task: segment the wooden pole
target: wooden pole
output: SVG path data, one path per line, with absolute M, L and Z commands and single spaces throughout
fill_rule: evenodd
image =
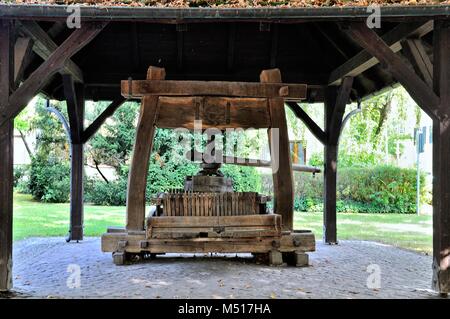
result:
M 155 130 L 155 123 L 157 115 L 158 96 L 145 96 L 142 101 L 135 142 L 133 153 L 132 161 L 129 174 L 127 198 L 127 218 L 126 229 L 130 231 L 140 231 L 144 230 L 145 212 L 145 205 L 146 201 L 145 197 L 149 164 Z M 163 80 L 165 77 L 165 69 L 154 67 L 149 67 L 147 74 L 147 79 L 152 80 Z
M 323 239 L 325 243 L 332 244 L 337 244 L 337 233 L 336 200 L 337 172 L 337 163 L 338 147 L 337 143 L 332 143 L 327 139 L 324 148 L 324 221 L 323 219 L 324 227 Z M 326 134 L 329 135 L 329 129 L 331 125 L 333 110 L 335 106 L 337 89 L 334 87 L 328 87 L 325 97 L 325 112 Z
M 9 291 L 12 287 L 12 228 L 13 206 L 13 120 L 10 119 L 0 126 L 0 225 L 0 291 Z M 13 78 L 13 60 L 12 31 L 9 21 L 0 21 L 0 110 L 2 115 L 7 107 Z
M 293 175 L 288 133 L 284 103 L 284 99 L 279 97 L 269 98 L 269 106 L 271 118 L 271 127 L 269 130 L 269 144 L 271 149 L 273 177 L 274 193 L 274 213 L 282 215 L 282 226 L 283 230 L 293 230 L 293 202 L 294 200 Z M 280 69 L 272 69 L 270 70 L 265 70 L 261 73 L 260 78 L 261 82 L 266 83 L 282 83 Z M 278 139 L 272 138 L 278 134 Z M 279 131 L 274 134 L 275 130 Z
M 440 119 L 433 118 L 433 288 L 443 294 L 447 294 L 450 290 L 450 171 L 449 167 L 450 159 L 450 128 L 449 124 L 450 112 L 450 24 L 446 22 L 435 21 L 434 48 L 434 68 L 433 75 L 434 91 L 440 98 L 440 110 L 445 113 L 449 117 Z
M 81 138 L 83 132 L 84 112 L 85 103 L 84 98 L 84 87 L 79 84 L 75 84 L 72 75 L 63 75 L 64 90 L 66 98 L 70 125 L 71 147 L 71 178 L 70 201 L 70 230 L 67 240 L 83 240 L 83 217 L 84 213 L 83 184 L 84 158 L 84 145 Z
M 338 146 L 339 138 L 342 126 L 342 122 L 345 111 L 346 104 L 348 103 L 353 83 L 353 77 L 345 77 L 339 89 L 335 87 L 328 87 L 325 96 L 326 144 L 325 142 L 324 160 L 325 164 L 324 173 L 324 241 L 329 244 L 337 244 L 337 227 L 336 204 L 337 172 Z

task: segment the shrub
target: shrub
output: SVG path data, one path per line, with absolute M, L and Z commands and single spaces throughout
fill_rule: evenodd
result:
M 61 203 L 69 201 L 70 187 L 70 168 L 68 163 L 63 163 L 51 158 L 47 161 L 39 158 L 38 156 L 32 159 L 30 172 L 29 189 L 34 198 L 41 201 L 51 203 Z
M 338 170 L 337 193 L 337 211 L 349 213 L 415 213 L 416 207 L 416 170 L 400 168 L 392 166 L 377 166 L 373 167 L 343 168 Z M 294 173 L 295 190 L 294 209 L 300 211 L 323 211 L 323 175 L 319 174 L 314 177 L 310 174 L 304 173 Z M 272 176 L 266 175 L 263 179 L 264 192 L 269 193 L 273 193 L 271 180 Z M 421 198 L 426 198 L 424 183 L 425 178 L 422 174 L 421 179 Z
M 14 186 L 15 190 L 19 192 L 19 193 L 26 194 L 30 193 L 29 186 L 29 181 L 30 169 L 29 165 L 16 165 L 18 166 L 14 166 Z
M 85 189 L 85 201 L 92 203 L 96 205 L 111 206 L 122 206 L 126 204 L 127 184 L 127 178 L 121 177 L 116 180 L 110 181 L 108 183 L 102 180 L 97 180 L 89 179 L 86 184 Z

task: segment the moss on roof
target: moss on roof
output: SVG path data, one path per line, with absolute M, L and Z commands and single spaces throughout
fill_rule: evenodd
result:
M 0 0 L 0 3 L 29 4 L 42 4 L 65 5 L 74 4 L 104 6 L 151 7 L 215 7 L 244 8 L 249 7 L 253 8 L 258 7 L 331 7 L 354 6 L 367 6 L 372 4 L 376 4 L 384 6 L 429 5 L 450 4 L 450 0 L 358 0 L 102 0 L 98 1 L 92 0 Z

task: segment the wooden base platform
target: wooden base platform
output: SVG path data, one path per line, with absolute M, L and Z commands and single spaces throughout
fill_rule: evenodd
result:
M 278 215 L 246 215 L 248 216 L 218 217 L 150 217 L 147 222 L 147 231 L 134 232 L 128 231 L 124 228 L 109 228 L 107 233 L 102 236 L 102 252 L 113 252 L 113 259 L 116 264 L 123 264 L 131 260 L 133 256 L 153 255 L 167 253 L 251 253 L 274 265 L 288 263 L 300 266 L 308 265 L 308 258 L 305 252 L 315 251 L 315 238 L 313 232 L 307 231 L 281 232 Z

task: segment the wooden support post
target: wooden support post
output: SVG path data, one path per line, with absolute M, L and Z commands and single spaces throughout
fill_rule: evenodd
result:
M 345 77 L 339 90 L 334 87 L 328 87 L 325 98 L 326 135 L 327 137 L 325 145 L 324 158 L 325 167 L 324 170 L 324 241 L 329 244 L 337 244 L 336 194 L 337 180 L 337 170 L 338 144 L 340 133 L 342 126 L 342 120 L 352 87 L 353 81 L 353 77 Z
M 9 291 L 12 287 L 12 228 L 13 206 L 13 120 L 10 119 L 0 126 L 0 225 L 0 291 Z M 0 106 L 1 114 L 4 114 L 4 108 L 7 107 L 10 93 L 10 89 L 13 81 L 13 56 L 12 33 L 10 21 L 0 21 Z
M 0 246 L 0 291 L 6 291 L 12 289 L 12 227 L 13 205 L 13 121 L 11 120 L 0 127 L 0 151 L 2 158 L 0 162 Z M 3 101 L 3 96 L 1 98 Z
M 435 92 L 440 98 L 440 110 L 448 116 L 440 119 L 433 119 L 433 288 L 444 295 L 450 293 L 450 168 L 449 164 L 450 162 L 450 24 L 446 22 L 435 21 L 434 48 L 434 88 Z
M 71 145 L 71 178 L 70 201 L 70 228 L 68 240 L 83 240 L 83 217 L 84 213 L 83 184 L 84 158 L 84 145 L 81 138 L 83 132 L 84 112 L 84 87 L 78 84 L 76 85 L 71 75 L 63 75 L 64 90 L 66 98 L 70 125 Z
M 271 128 L 268 130 L 269 134 L 269 144 L 271 149 L 274 192 L 274 213 L 282 215 L 282 226 L 283 230 L 293 230 L 293 202 L 294 198 L 293 181 L 293 175 L 287 124 L 283 98 L 276 97 L 269 99 L 269 107 L 271 118 Z M 280 69 L 272 69 L 270 70 L 265 70 L 261 73 L 260 78 L 261 82 L 266 83 L 282 83 Z M 278 139 L 274 138 L 278 135 Z
M 145 198 L 148 172 L 150 157 L 152 149 L 155 130 L 155 123 L 157 115 L 158 96 L 145 96 L 142 101 L 137 131 L 136 139 L 133 152 L 133 156 L 129 175 L 127 201 L 127 220 L 126 229 L 129 231 L 139 231 L 144 230 L 145 212 Z M 165 77 L 165 69 L 154 67 L 149 67 L 147 75 L 147 79 L 152 80 L 163 80 Z

